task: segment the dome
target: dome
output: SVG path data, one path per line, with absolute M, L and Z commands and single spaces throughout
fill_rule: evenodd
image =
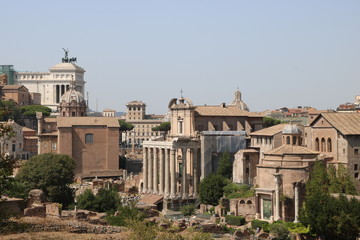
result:
M 242 101 L 241 97 L 241 93 L 238 88 L 235 92 L 235 97 L 231 104 L 229 105 L 236 106 L 241 110 L 245 111 L 249 111 L 249 109 L 246 103 Z
M 302 134 L 302 132 L 298 126 L 297 125 L 289 124 L 285 126 L 282 131 L 283 134 L 293 134 L 295 135 Z
M 61 102 L 65 101 L 66 103 L 70 103 L 74 100 L 77 103 L 82 103 L 84 100 L 84 98 L 82 94 L 74 89 L 75 88 L 70 87 L 70 89 L 62 95 L 61 99 L 60 103 Z
M 355 97 L 355 101 L 354 104 L 356 105 L 360 105 L 360 96 L 359 95 Z

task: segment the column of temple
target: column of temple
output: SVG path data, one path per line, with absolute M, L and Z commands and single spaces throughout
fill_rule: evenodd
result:
M 296 223 L 300 221 L 298 221 L 299 205 L 299 184 L 301 183 L 297 182 L 295 184 L 295 190 L 294 188 L 295 196 L 295 218 L 294 222 Z
M 169 149 L 164 149 L 165 153 L 164 152 L 165 156 L 165 177 L 164 182 L 165 180 L 165 185 L 164 194 L 166 198 L 169 196 L 170 190 L 170 183 L 169 179 L 170 175 L 170 164 L 169 153 Z
M 193 155 L 192 153 L 193 159 L 193 191 L 192 195 L 195 199 L 197 196 L 198 180 L 198 149 L 192 149 Z
M 148 169 L 147 162 L 148 162 L 147 155 L 147 148 L 144 148 L 143 151 L 143 188 L 142 192 L 145 193 L 147 193 L 148 181 L 148 171 L 147 167 Z
M 148 155 L 147 153 L 148 161 L 148 193 L 152 193 L 153 189 L 153 159 L 152 155 L 153 151 L 153 148 L 148 148 Z
M 159 152 L 159 162 L 160 166 L 159 171 L 160 169 L 159 190 L 159 195 L 163 195 L 164 191 L 164 153 L 162 153 L 166 150 L 165 149 L 161 149 L 160 147 Z
M 172 149 L 170 151 L 170 175 L 171 173 L 170 180 L 170 196 L 171 198 L 175 198 L 176 194 L 176 172 L 175 168 L 176 164 L 175 155 L 175 151 L 176 150 Z
M 154 146 L 153 151 L 153 194 L 158 194 L 158 167 L 157 154 L 157 150 Z
M 278 174 L 274 174 L 275 178 L 275 185 L 276 183 L 275 192 L 275 213 L 274 220 L 276 221 L 280 219 L 280 177 L 281 175 L 277 173 Z
M 186 148 L 182 148 L 182 182 L 181 186 L 182 198 L 185 199 L 188 197 L 188 191 L 187 174 L 187 150 Z

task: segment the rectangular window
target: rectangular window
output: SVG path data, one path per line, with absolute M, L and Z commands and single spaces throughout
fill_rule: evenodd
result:
M 57 145 L 58 144 L 54 142 L 53 144 L 52 142 L 52 150 L 56 150 Z
M 355 155 L 359 155 L 359 149 L 354 149 L 354 153 Z
M 358 164 L 354 164 L 354 170 L 358 170 Z
M 179 163 L 179 177 L 182 177 L 182 163 Z
M 12 144 L 12 151 L 15 152 L 16 150 L 16 144 Z
M 85 134 L 85 143 L 93 143 L 93 134 L 89 133 Z
M 343 149 L 343 154 L 345 154 L 345 149 Z

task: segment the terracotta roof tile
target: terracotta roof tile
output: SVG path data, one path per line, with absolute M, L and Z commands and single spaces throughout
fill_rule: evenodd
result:
M 282 123 L 284 124 L 279 124 L 266 128 L 250 133 L 250 136 L 273 136 L 278 133 L 282 132 L 283 128 L 288 124 L 286 123 Z
M 264 116 L 258 113 L 245 111 L 239 109 L 238 107 L 234 106 L 224 106 L 226 107 L 220 106 L 197 106 L 196 108 L 195 106 L 195 111 L 198 115 L 203 116 L 239 116 L 258 117 L 264 117 Z
M 335 128 L 343 134 L 346 135 L 360 135 L 360 113 L 321 113 L 322 116 Z
M 283 145 L 279 147 L 271 150 L 263 154 L 275 155 L 292 154 L 319 154 L 319 152 L 315 151 L 303 146 L 293 145 Z

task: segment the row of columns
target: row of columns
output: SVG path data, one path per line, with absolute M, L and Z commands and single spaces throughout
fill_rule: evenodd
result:
M 191 162 L 192 170 L 190 174 L 189 174 L 192 179 L 192 197 L 196 197 L 198 184 L 198 158 L 197 149 L 190 149 L 190 155 L 193 159 L 187 159 L 187 148 L 181 148 L 182 156 L 182 168 L 181 187 L 179 193 L 177 190 L 177 177 L 176 166 L 177 162 L 176 155 L 177 150 L 168 148 L 144 147 L 143 150 L 143 188 L 142 192 L 145 193 L 163 195 L 167 198 L 173 198 L 180 197 L 184 199 L 189 198 L 189 188 L 188 169 L 187 170 L 189 160 Z
M 61 96 L 69 89 L 69 85 L 55 85 L 56 103 L 59 103 L 60 101 Z

